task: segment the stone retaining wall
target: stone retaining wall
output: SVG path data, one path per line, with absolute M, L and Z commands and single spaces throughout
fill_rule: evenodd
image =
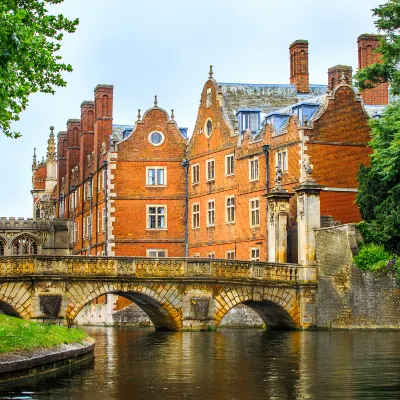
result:
M 316 320 L 318 328 L 351 329 L 400 329 L 400 289 L 397 285 L 393 274 L 380 274 L 369 272 L 363 272 L 354 265 L 352 258 L 358 251 L 357 243 L 363 240 L 354 223 L 350 224 L 316 230 L 316 246 L 318 269 L 318 286 L 316 300 Z
M 18 351 L 0 355 L 0 385 L 8 384 L 11 382 L 37 377 L 39 375 L 51 372 L 70 365 L 86 361 L 90 361 L 93 357 L 93 353 L 95 344 L 92 339 L 88 339 L 82 343 L 76 343 L 58 346 L 47 349 L 38 349 L 27 351 Z

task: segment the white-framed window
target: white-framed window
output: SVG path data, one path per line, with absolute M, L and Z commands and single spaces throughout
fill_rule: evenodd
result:
M 231 196 L 227 196 L 226 199 L 226 223 L 234 223 L 235 221 L 235 196 L 233 195 Z
M 251 247 L 250 250 L 250 260 L 253 261 L 260 261 L 260 248 L 258 247 Z
M 153 131 L 155 132 L 151 132 L 148 137 L 148 141 L 154 146 L 159 146 L 163 144 L 165 140 L 165 137 L 163 133 L 158 131 Z
M 87 190 L 88 198 L 89 200 L 92 196 L 92 186 L 90 180 L 87 183 Z
M 87 198 L 87 186 L 84 182 L 83 185 L 83 198 L 85 202 Z
M 75 198 L 74 205 L 76 209 L 78 207 L 79 199 L 79 194 L 80 188 L 79 188 L 75 190 Z
M 209 252 L 207 252 L 207 258 L 213 258 L 211 259 L 215 258 L 215 252 L 213 251 Z
M 100 192 L 102 188 L 102 171 L 99 171 L 97 175 L 97 186 L 98 192 Z
M 254 181 L 259 179 L 259 161 L 258 157 L 254 157 L 249 160 L 249 179 L 250 181 Z
M 207 226 L 215 226 L 215 199 L 212 199 L 207 201 Z
M 147 249 L 146 253 L 147 255 L 147 257 L 167 257 L 168 253 L 169 252 L 165 249 Z
M 97 223 L 97 233 L 100 233 L 101 229 L 102 212 L 102 210 L 98 210 Z
M 200 256 L 200 253 L 192 253 L 192 257 L 197 258 L 201 257 Z
M 234 175 L 234 154 L 230 154 L 225 156 L 225 174 L 226 176 L 230 176 Z
M 87 226 L 86 228 L 87 221 L 85 217 L 83 219 L 83 238 L 86 239 L 87 235 Z
M 281 169 L 283 172 L 287 172 L 288 170 L 288 161 L 287 150 L 281 150 L 276 153 L 276 165 L 277 167 L 279 163 L 281 165 Z
M 206 161 L 206 177 L 207 181 L 210 181 L 215 180 L 215 161 L 214 159 L 210 159 Z
M 167 229 L 167 206 L 165 205 L 146 205 L 146 211 L 147 229 Z
M 198 184 L 200 181 L 200 167 L 198 163 L 193 165 L 192 166 L 192 184 Z
M 72 192 L 71 194 L 70 192 L 69 199 L 69 210 L 72 210 L 73 208 L 73 202 L 74 196 L 74 192 Z
M 252 198 L 249 200 L 250 204 L 250 225 L 251 227 L 255 227 L 260 225 L 260 199 L 258 198 Z
M 102 189 L 105 189 L 106 187 L 106 181 L 107 171 L 105 168 L 102 173 Z
M 231 260 L 235 259 L 235 250 L 227 250 L 226 253 L 226 259 Z
M 167 174 L 166 167 L 146 167 L 146 185 L 153 186 L 166 186 L 167 182 Z
M 102 231 L 105 232 L 106 224 L 106 210 L 104 206 L 102 209 Z
M 206 138 L 210 138 L 210 137 L 212 134 L 213 128 L 213 124 L 211 118 L 208 118 L 205 123 L 204 128 L 204 130 Z
M 193 203 L 192 208 L 192 228 L 195 229 L 200 227 L 200 203 Z

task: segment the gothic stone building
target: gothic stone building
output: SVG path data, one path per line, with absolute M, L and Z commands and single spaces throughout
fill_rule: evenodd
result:
M 370 138 L 369 119 L 378 116 L 388 102 L 388 85 L 383 84 L 360 95 L 352 88 L 352 67 L 338 65 L 329 69 L 327 85 L 309 84 L 308 59 L 308 41 L 297 40 L 290 47 L 290 84 L 257 84 L 221 83 L 214 79 L 212 69 L 202 91 L 195 129 L 189 141 L 186 136 L 186 129 L 178 127 L 173 115 L 159 107 L 156 98 L 154 106 L 141 115 L 140 111 L 133 126 L 113 124 L 113 86 L 99 85 L 95 88 L 94 100 L 81 103 L 81 118 L 68 120 L 66 132 L 58 132 L 56 181 L 53 170 L 43 163 L 34 168 L 34 191 L 35 217 L 42 216 L 37 200 L 48 188 L 45 184 L 54 182 L 53 195 L 56 217 L 73 221 L 73 255 L 101 255 L 166 257 L 191 256 L 264 261 L 268 259 L 267 238 L 268 195 L 277 181 L 292 194 L 288 226 L 289 242 L 288 261 L 297 262 L 296 242 L 297 202 L 293 188 L 299 184 L 308 165 L 317 184 L 321 185 L 321 214 L 342 223 L 360 221 L 360 214 L 354 202 L 357 189 L 356 175 L 361 164 L 368 164 L 370 151 L 367 145 Z M 380 40 L 377 35 L 363 35 L 358 38 L 359 68 L 378 61 L 380 56 L 373 52 Z

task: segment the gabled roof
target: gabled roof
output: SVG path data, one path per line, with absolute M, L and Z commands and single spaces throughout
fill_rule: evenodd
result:
M 234 83 L 225 83 L 217 82 L 223 98 L 223 112 L 226 118 L 234 129 L 236 122 L 236 114 L 239 109 L 248 108 L 259 108 L 264 113 L 269 113 L 276 110 L 281 109 L 302 101 L 308 101 L 316 96 L 320 96 L 326 93 L 327 89 L 327 85 L 309 85 L 310 90 L 308 94 L 301 94 L 297 93 L 295 85 L 287 84 L 256 84 Z

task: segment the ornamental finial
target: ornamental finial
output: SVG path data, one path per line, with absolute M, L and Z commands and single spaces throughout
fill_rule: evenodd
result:
M 47 154 L 47 161 L 51 162 L 55 162 L 56 160 L 56 150 L 54 132 L 54 127 L 52 126 L 50 126 L 50 133 L 48 141 Z
M 36 149 L 35 147 L 34 149 L 33 160 L 32 169 L 36 169 L 37 165 Z
M 158 105 L 157 95 L 155 95 L 154 98 L 154 106 L 157 107 Z
M 141 119 L 141 111 L 139 108 L 138 111 L 137 120 L 140 121 Z
M 171 120 L 174 120 L 174 116 L 175 118 L 174 113 L 174 109 L 172 109 L 171 112 Z
M 210 65 L 209 75 L 209 79 L 212 79 L 213 77 L 213 65 Z

